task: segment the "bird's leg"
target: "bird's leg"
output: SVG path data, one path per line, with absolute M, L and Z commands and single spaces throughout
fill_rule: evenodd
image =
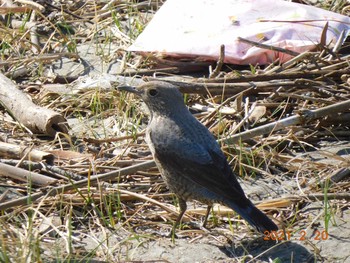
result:
M 212 205 L 208 205 L 207 208 L 207 209 L 204 220 L 202 226 L 204 228 L 205 228 L 209 215 L 212 208 Z
M 178 198 L 180 210 L 180 212 L 178 216 L 174 225 L 170 234 L 171 237 L 175 237 L 176 236 L 175 233 L 177 227 L 181 222 L 182 218 L 184 214 L 187 209 L 187 206 L 186 201 L 180 198 Z

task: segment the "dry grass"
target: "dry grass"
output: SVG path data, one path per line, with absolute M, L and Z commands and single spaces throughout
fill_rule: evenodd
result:
M 83 54 L 78 50 L 81 45 L 92 47 L 94 55 L 107 65 L 112 61 L 119 61 L 118 74 L 150 73 L 174 71 L 173 63 L 164 70 L 134 54 L 129 54 L 124 50 L 141 31 L 162 2 L 111 1 L 109 6 L 102 1 L 53 1 L 43 12 L 34 12 L 36 6 L 7 15 L 0 28 L 2 71 L 11 78 L 38 104 L 58 111 L 68 119 L 72 129 L 70 135 L 59 134 L 53 139 L 29 133 L 11 118 L 4 108 L 0 109 L 0 140 L 52 153 L 56 157 L 54 163 L 42 165 L 34 161 L 4 158 L 0 162 L 9 163 L 57 179 L 56 185 L 43 187 L 4 176 L 0 177 L 0 207 L 8 202 L 22 198 L 20 204 L 11 204 L 0 213 L 0 262 L 31 262 L 99 259 L 109 262 L 133 259 L 135 249 L 146 241 L 157 239 L 168 233 L 176 214 L 176 199 L 168 191 L 156 168 L 136 172 L 132 167 L 152 159 L 144 140 L 144 132 L 147 122 L 147 114 L 142 113 L 142 105 L 131 96 L 101 87 L 71 92 L 65 92 L 49 89 L 51 83 L 71 83 L 80 75 L 51 74 L 49 68 L 62 58 L 74 61 Z M 350 99 L 349 43 L 347 42 L 335 56 L 327 47 L 321 47 L 315 52 L 306 53 L 285 65 L 273 64 L 265 68 L 222 68 L 219 77 L 204 80 L 211 95 L 186 95 L 187 103 L 197 116 L 221 141 L 223 149 L 250 196 L 254 200 L 287 231 L 312 228 L 315 220 L 304 207 L 322 199 L 324 207 L 320 216 L 326 224 L 332 224 L 334 215 L 349 208 L 348 150 L 350 120 L 348 110 L 329 117 L 291 126 L 243 141 L 226 144 L 225 140 L 240 132 L 283 119 L 304 110 L 317 109 Z M 211 233 L 185 225 L 177 234 L 193 241 L 216 234 L 225 241 L 231 241 L 243 236 L 253 238 L 256 234 L 248 231 L 249 227 L 230 210 L 219 206 L 208 222 Z M 193 202 L 184 220 L 200 222 L 205 211 L 200 203 Z M 203 79 L 192 79 L 183 85 L 189 94 L 193 85 L 204 86 Z M 336 11 L 348 13 L 349 5 L 339 2 Z M 93 176 L 114 172 L 114 176 L 97 179 Z M 177 64 L 177 70 L 184 72 L 184 64 Z M 253 83 L 254 88 L 247 89 L 247 82 Z M 124 173 L 118 173 L 122 168 L 131 168 Z M 257 181 L 260 187 L 249 190 Z M 185 76 L 177 76 L 176 81 L 182 80 Z M 333 1 L 322 1 L 326 5 Z M 83 180 L 81 184 L 72 181 Z M 35 33 L 31 23 L 35 24 Z

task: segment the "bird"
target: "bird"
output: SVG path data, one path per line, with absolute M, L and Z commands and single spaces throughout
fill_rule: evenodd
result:
M 194 117 L 187 107 L 178 86 L 164 81 L 149 81 L 135 87 L 124 85 L 118 86 L 117 90 L 133 93 L 143 100 L 150 112 L 150 118 L 147 126 L 145 139 L 149 147 L 157 167 L 168 188 L 177 196 L 180 211 L 171 231 L 171 234 L 175 234 L 176 228 L 181 222 L 183 216 L 187 209 L 187 201 L 194 199 L 203 203 L 208 206 L 203 222 L 203 227 L 205 227 L 211 208 L 214 203 L 222 204 L 232 209 L 237 213 L 259 232 L 264 233 L 278 230 L 278 226 L 252 203 L 246 196 L 229 164 L 225 155 L 212 133 Z

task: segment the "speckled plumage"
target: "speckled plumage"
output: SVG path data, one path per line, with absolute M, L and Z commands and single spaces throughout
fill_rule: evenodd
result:
M 181 212 L 176 222 L 175 227 L 180 221 L 186 209 L 186 200 L 195 199 L 207 204 L 210 208 L 213 203 L 220 203 L 232 208 L 260 232 L 277 230 L 278 228 L 268 217 L 254 206 L 246 197 L 228 163 L 226 158 L 212 134 L 189 112 L 177 87 L 168 83 L 158 81 L 145 83 L 137 88 L 125 87 L 119 88 L 139 95 L 149 108 L 151 116 L 146 132 L 146 140 L 150 148 L 158 168 L 169 189 L 177 195 Z

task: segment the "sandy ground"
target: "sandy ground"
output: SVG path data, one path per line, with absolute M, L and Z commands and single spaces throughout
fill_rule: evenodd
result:
M 246 233 L 239 231 L 233 235 L 228 229 L 220 228 L 216 227 L 205 231 L 200 230 L 191 232 L 196 233 L 193 237 L 189 238 L 185 230 L 178 231 L 178 237 L 173 241 L 167 237 L 162 237 L 156 234 L 152 235 L 152 238 L 145 239 L 141 238 L 139 240 L 130 238 L 128 241 L 121 241 L 120 237 L 124 235 L 123 231 L 111 231 L 108 235 L 108 240 L 106 240 L 106 235 L 100 232 L 93 234 L 94 238 L 86 237 L 81 240 L 81 246 L 88 250 L 92 250 L 96 249 L 96 242 L 102 242 L 104 247 L 107 243 L 109 248 L 115 256 L 114 259 L 108 262 L 113 262 L 117 259 L 122 262 L 181 262 L 185 263 L 196 262 L 314 262 L 350 262 L 350 210 L 337 213 L 332 220 L 328 230 L 328 235 L 325 236 L 324 222 L 321 215 L 322 215 L 321 203 L 318 204 L 314 203 L 306 209 L 308 209 L 312 218 L 320 218 L 313 222 L 313 229 L 307 228 L 302 228 L 290 236 L 290 240 L 276 241 L 268 240 L 258 234 Z M 97 257 L 95 262 L 105 262 L 107 261 L 99 261 Z
M 318 237 L 318 231 L 324 231 L 322 220 L 315 221 L 315 225 L 320 225 L 317 230 L 307 229 L 301 229 L 290 237 L 290 241 L 278 242 L 264 240 L 264 238 L 248 239 L 243 238 L 240 240 L 233 240 L 232 243 L 219 242 L 221 236 L 216 236 L 209 234 L 207 237 L 193 241 L 181 239 L 176 240 L 174 245 L 169 239 L 162 239 L 154 241 L 135 249 L 137 251 L 133 259 L 137 260 L 152 259 L 163 259 L 172 262 L 216 262 L 220 261 L 225 262 L 232 261 L 232 262 L 249 260 L 253 258 L 258 261 L 265 262 L 272 260 L 278 259 L 282 262 L 350 262 L 350 211 L 348 210 L 341 215 L 335 215 L 336 226 L 331 224 L 328 231 L 329 235 L 327 238 L 323 237 Z M 306 231 L 305 240 L 302 240 L 303 231 Z M 314 209 L 315 215 L 321 211 Z

